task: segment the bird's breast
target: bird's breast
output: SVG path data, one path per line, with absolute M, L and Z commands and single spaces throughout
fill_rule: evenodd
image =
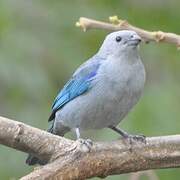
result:
M 66 105 L 62 109 L 56 113 L 57 115 L 57 120 L 61 121 L 63 125 L 71 128 L 78 127 L 82 129 L 96 129 L 108 127 L 110 125 L 117 125 L 125 116 L 137 102 L 141 95 L 143 88 L 145 79 L 145 75 L 144 68 L 140 62 L 132 66 L 126 65 L 117 66 L 110 63 L 100 68 L 95 78 L 92 83 L 92 87 L 87 92 L 71 101 Z
M 99 75 L 96 86 L 94 89 L 94 100 L 97 101 L 93 104 L 96 106 L 93 120 L 89 125 L 94 127 L 92 128 L 97 128 L 106 127 L 110 125 L 117 125 L 131 109 L 138 101 L 142 93 L 144 85 L 145 79 L 145 74 L 144 67 L 140 62 L 131 66 L 128 65 L 124 67 L 120 67 L 114 66 L 111 70 L 110 66 L 107 71 L 102 70 Z

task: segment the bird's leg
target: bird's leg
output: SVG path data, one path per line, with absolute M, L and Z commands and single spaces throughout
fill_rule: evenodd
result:
M 77 139 L 80 139 L 80 132 L 79 128 L 75 128 L 75 131 Z
M 123 130 L 114 126 L 109 126 L 109 128 L 115 131 L 119 134 L 124 138 L 129 140 L 129 141 L 131 145 L 133 141 L 139 141 L 145 143 L 146 143 L 146 137 L 143 135 L 133 135 L 129 134 Z
M 84 151 L 88 151 L 89 152 L 90 151 L 93 144 L 92 140 L 90 139 L 84 139 L 80 138 L 80 132 L 79 128 L 75 128 L 75 129 L 77 140 L 78 141 L 81 143 L 82 147 L 86 146 L 85 147 L 84 149 L 83 147 Z

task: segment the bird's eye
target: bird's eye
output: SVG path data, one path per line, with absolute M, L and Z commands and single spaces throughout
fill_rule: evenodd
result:
M 117 36 L 116 39 L 117 42 L 119 42 L 123 39 L 119 36 Z

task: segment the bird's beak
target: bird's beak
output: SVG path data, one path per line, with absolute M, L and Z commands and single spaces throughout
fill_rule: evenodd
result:
M 138 35 L 133 35 L 131 38 L 131 40 L 130 38 L 128 44 L 131 45 L 137 46 L 139 43 L 140 45 L 140 43 L 142 40 L 140 36 Z

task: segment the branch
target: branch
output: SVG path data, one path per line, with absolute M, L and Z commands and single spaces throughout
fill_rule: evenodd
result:
M 160 31 L 149 31 L 139 28 L 128 23 L 128 21 L 119 19 L 118 18 L 117 16 L 112 16 L 114 17 L 110 17 L 109 19 L 111 23 L 109 23 L 98 21 L 91 19 L 83 17 L 80 17 L 79 22 L 75 23 L 77 27 L 81 27 L 84 31 L 91 29 L 101 29 L 113 31 L 124 30 L 132 30 L 138 33 L 146 43 L 151 41 L 168 43 L 176 45 L 179 50 L 180 48 L 180 35 L 174 34 L 176 33 L 171 33 Z
M 22 180 L 39 179 L 84 179 L 92 177 L 105 177 L 109 175 L 126 173 L 151 169 L 167 168 L 180 167 L 180 135 L 147 138 L 147 144 L 134 142 L 131 146 L 124 140 L 118 140 L 111 142 L 102 142 L 94 143 L 90 152 L 84 151 L 83 145 L 76 141 L 72 141 L 46 132 L 19 122 L 11 120 L 6 118 L 0 117 L 0 144 L 28 153 L 32 153 L 42 159 L 48 160 L 50 163 L 35 169 L 32 173 L 22 178 Z
M 73 141 L 64 138 L 59 136 L 56 136 L 36 128 L 27 125 L 23 123 L 12 120 L 2 117 L 0 117 L 0 144 L 19 150 L 24 152 L 33 154 L 37 156 L 41 159 L 49 161 L 57 158 L 55 157 L 61 148 L 62 148 L 64 152 L 68 151 L 73 145 Z

